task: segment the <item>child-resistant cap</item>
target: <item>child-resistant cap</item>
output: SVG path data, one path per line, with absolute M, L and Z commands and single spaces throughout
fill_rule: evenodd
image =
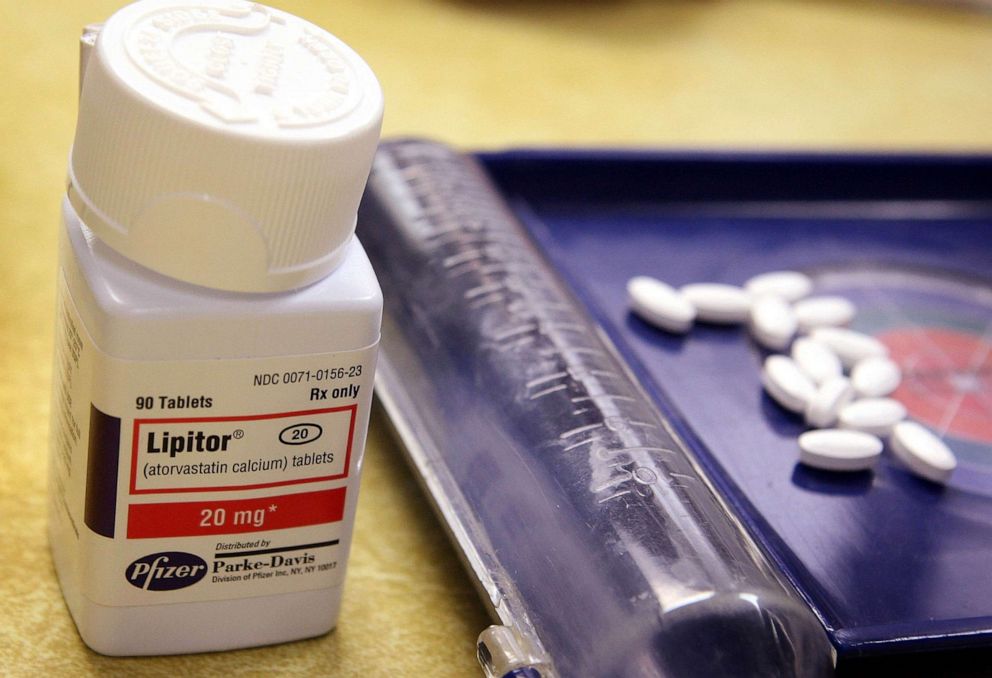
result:
M 338 265 L 354 232 L 357 211 L 379 137 L 383 106 L 381 89 L 371 70 L 354 51 L 323 29 L 287 13 L 255 3 L 236 0 L 144 0 L 121 9 L 103 25 L 85 65 L 76 134 L 69 165 L 69 197 L 84 223 L 104 242 L 128 258 L 165 275 L 204 286 L 237 291 L 277 291 L 297 288 L 322 278 Z

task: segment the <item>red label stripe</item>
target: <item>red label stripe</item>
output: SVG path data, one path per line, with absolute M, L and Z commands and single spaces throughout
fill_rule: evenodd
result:
M 133 539 L 235 534 L 282 529 L 337 522 L 343 518 L 346 488 L 337 488 L 329 490 L 238 500 L 130 504 L 128 512 L 127 538 Z

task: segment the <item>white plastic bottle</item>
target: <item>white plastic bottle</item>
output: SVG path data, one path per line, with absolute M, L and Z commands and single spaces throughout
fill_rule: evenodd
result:
M 147 0 L 122 8 L 103 25 L 86 59 L 61 237 L 52 422 L 50 536 L 54 559 L 68 607 L 86 644 L 110 655 L 165 654 L 219 650 L 287 641 L 326 633 L 336 624 L 354 519 L 383 303 L 377 281 L 354 231 L 357 208 L 379 136 L 383 97 L 373 73 L 353 51 L 325 31 L 294 16 L 253 3 L 227 0 Z

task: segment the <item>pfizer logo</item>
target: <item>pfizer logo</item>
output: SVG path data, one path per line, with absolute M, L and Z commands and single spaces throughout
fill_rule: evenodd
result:
M 202 580 L 207 572 L 207 563 L 197 555 L 183 552 L 161 552 L 144 556 L 131 563 L 125 570 L 125 576 L 129 584 L 140 589 L 152 591 L 169 591 L 188 587 Z

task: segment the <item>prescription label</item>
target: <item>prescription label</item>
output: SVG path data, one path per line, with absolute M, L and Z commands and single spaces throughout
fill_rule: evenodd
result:
M 350 543 L 373 381 L 376 346 L 343 352 L 244 360 L 130 361 L 110 357 L 93 342 L 63 281 L 59 294 L 51 471 L 53 527 L 69 537 L 70 558 L 83 595 L 102 605 L 138 605 L 261 596 L 340 585 Z

